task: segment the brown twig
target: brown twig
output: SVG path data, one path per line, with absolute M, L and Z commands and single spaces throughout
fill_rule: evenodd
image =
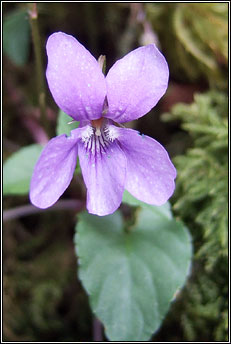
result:
M 29 204 L 17 207 L 7 210 L 3 211 L 3 221 L 8 221 L 17 218 L 26 216 L 45 212 L 49 211 L 66 210 L 74 210 L 75 212 L 79 212 L 83 210 L 85 206 L 85 202 L 78 200 L 71 199 L 67 200 L 61 200 L 57 202 L 54 206 L 46 209 L 41 209 Z

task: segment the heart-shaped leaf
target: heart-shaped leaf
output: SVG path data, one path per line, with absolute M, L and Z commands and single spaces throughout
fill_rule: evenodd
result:
M 75 239 L 76 251 L 79 258 L 79 276 L 90 298 L 92 310 L 105 326 L 105 332 L 110 341 L 147 341 L 159 327 L 175 295 L 183 285 L 189 272 L 192 250 L 190 235 L 183 225 L 154 209 L 159 207 L 153 207 L 153 210 L 141 208 L 137 211 L 136 224 L 129 228 L 125 228 L 125 224 L 119 212 L 103 217 L 94 216 L 87 213 L 81 214 L 76 228 L 77 232 Z

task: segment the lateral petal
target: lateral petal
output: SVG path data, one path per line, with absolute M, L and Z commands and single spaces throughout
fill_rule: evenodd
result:
M 50 140 L 43 150 L 40 157 L 35 166 L 32 177 L 30 187 L 30 196 L 31 203 L 40 208 L 46 208 L 51 206 L 59 199 L 70 183 L 76 166 L 78 149 L 77 148 L 77 139 L 73 139 L 72 137 L 66 137 L 66 135 L 60 135 Z
M 133 196 L 140 200 L 149 204 L 158 205 L 164 204 L 173 194 L 175 187 L 174 180 L 176 176 L 176 170 L 169 157 L 167 152 L 162 145 L 153 139 L 144 135 L 140 135 L 136 130 L 121 128 L 116 128 L 119 132 L 119 137 L 118 139 L 127 159 L 127 172 L 125 185 L 125 189 L 129 191 Z

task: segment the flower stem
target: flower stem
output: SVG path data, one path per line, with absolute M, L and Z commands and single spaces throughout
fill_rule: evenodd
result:
M 49 134 L 49 125 L 47 120 L 46 111 L 45 95 L 44 76 L 44 72 L 42 60 L 41 43 L 38 24 L 38 15 L 37 4 L 35 3 L 29 3 L 28 6 L 28 10 L 31 28 L 33 45 L 35 57 L 36 72 L 37 86 L 38 98 L 38 102 L 40 110 L 40 115 L 41 123 L 48 134 Z
M 95 316 L 93 319 L 93 338 L 94 342 L 102 342 L 103 340 L 103 328 L 101 323 Z

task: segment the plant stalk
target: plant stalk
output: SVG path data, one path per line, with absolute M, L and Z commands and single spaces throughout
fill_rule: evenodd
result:
M 46 111 L 45 93 L 44 72 L 42 59 L 41 42 L 38 24 L 38 15 L 37 4 L 35 3 L 29 3 L 28 6 L 28 10 L 31 28 L 33 45 L 35 57 L 36 77 L 37 83 L 38 101 L 40 112 L 40 117 L 42 126 L 43 126 L 49 136 L 49 124 L 47 120 Z

